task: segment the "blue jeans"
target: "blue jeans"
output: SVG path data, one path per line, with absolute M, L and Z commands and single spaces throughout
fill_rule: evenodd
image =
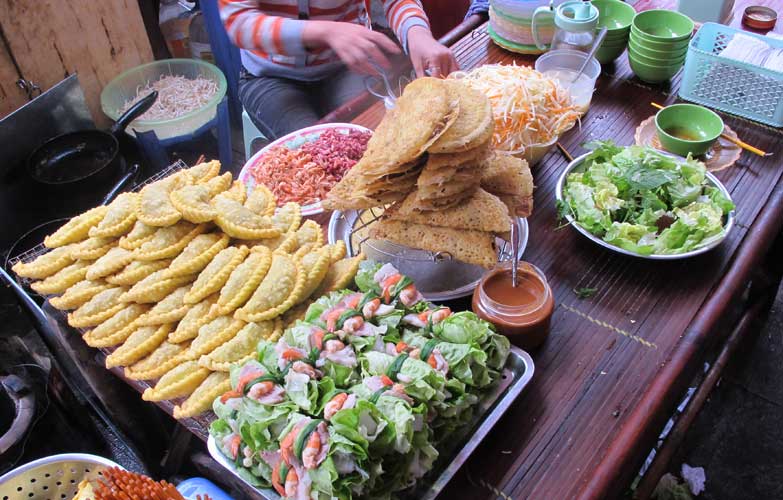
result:
M 329 77 L 320 81 L 308 82 L 277 77 L 255 76 L 245 70 L 241 73 L 239 83 L 239 96 L 244 108 L 256 126 L 268 139 L 273 140 L 291 132 L 314 124 L 322 117 L 351 99 L 364 90 L 364 76 L 351 72 L 345 67 Z

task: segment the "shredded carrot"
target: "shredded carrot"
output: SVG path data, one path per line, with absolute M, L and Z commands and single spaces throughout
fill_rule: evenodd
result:
M 524 66 L 496 64 L 482 66 L 466 72 L 455 72 L 449 77 L 458 78 L 471 87 L 484 93 L 491 102 L 495 123 L 493 143 L 496 149 L 511 152 L 519 152 L 532 145 L 548 143 L 573 126 L 580 116 L 578 108 L 572 104 L 569 92 L 561 87 L 556 80 L 547 77 L 529 67 Z

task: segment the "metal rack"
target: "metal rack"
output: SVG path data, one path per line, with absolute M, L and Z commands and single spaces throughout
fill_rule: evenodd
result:
M 166 168 L 134 186 L 130 191 L 137 192 L 146 186 L 152 183 L 162 179 L 174 173 L 188 168 L 188 166 L 183 160 L 178 160 Z M 41 243 L 32 248 L 15 256 L 11 256 L 8 260 L 9 269 L 19 262 L 27 263 L 31 261 L 50 250 Z M 30 285 L 32 280 L 16 276 L 17 281 L 30 291 Z
M 354 249 L 353 241 L 357 231 L 363 229 L 380 220 L 383 214 L 383 210 L 376 208 L 346 212 L 340 212 L 336 217 L 350 227 L 348 237 L 344 238 L 349 256 L 357 256 L 365 243 L 375 251 L 386 256 L 398 258 L 406 253 L 415 255 L 403 257 L 404 260 L 424 262 L 440 262 L 453 260 L 453 256 L 448 252 L 433 252 L 421 250 L 413 250 L 405 246 L 390 242 L 383 243 L 391 249 L 386 250 L 373 245 L 367 241 L 372 238 L 366 237 L 360 238 L 357 242 L 358 248 Z M 499 262 L 507 261 L 512 258 L 510 241 L 498 235 L 496 242 Z M 363 215 L 368 212 L 373 216 L 369 220 L 361 221 Z M 348 217 L 348 213 L 357 215 L 351 221 Z M 362 222 L 356 224 L 357 220 Z

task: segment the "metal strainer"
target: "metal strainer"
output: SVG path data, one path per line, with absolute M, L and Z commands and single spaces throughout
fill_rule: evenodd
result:
M 92 480 L 102 475 L 102 471 L 112 467 L 121 467 L 114 462 L 105 458 L 88 454 L 74 453 L 55 455 L 36 460 L 16 468 L 0 477 L 0 500 L 70 500 L 76 495 L 79 483 L 85 479 Z

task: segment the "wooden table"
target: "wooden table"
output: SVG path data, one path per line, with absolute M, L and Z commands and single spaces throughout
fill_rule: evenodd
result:
M 763 159 L 744 152 L 738 164 L 718 174 L 737 204 L 737 225 L 721 246 L 706 255 L 679 262 L 649 261 L 616 255 L 590 242 L 569 227 L 558 228 L 554 203 L 555 181 L 567 162 L 556 150 L 549 154 L 533 170 L 536 185 L 534 214 L 529 219 L 530 237 L 524 258 L 541 268 L 549 279 L 557 301 L 550 338 L 534 355 L 536 370 L 534 380 L 442 494 L 440 498 L 612 498 L 624 492 L 711 347 L 721 345 L 748 305 L 743 296 L 753 268 L 761 263 L 783 225 L 783 164 L 783 131 L 724 115 L 724 119 L 743 139 L 775 155 Z M 648 86 L 633 77 L 624 54 L 613 66 L 604 67 L 590 110 L 579 125 L 562 137 L 560 142 L 574 155 L 584 152 L 580 145 L 589 140 L 610 138 L 622 145 L 632 143 L 637 124 L 654 113 L 648 102 L 675 103 L 679 76 L 666 86 Z M 489 41 L 485 24 L 455 42 L 452 47 L 463 70 L 489 63 L 533 64 L 533 58 L 507 53 Z M 365 95 L 329 115 L 326 120 L 349 121 L 375 128 L 385 112 L 379 102 L 367 108 Z M 215 480 L 231 482 L 248 499 L 255 495 L 206 458 L 201 465 Z M 206 440 L 211 414 L 179 422 L 201 440 Z M 584 287 L 598 289 L 591 299 L 579 299 L 573 290 Z M 141 393 L 150 384 L 125 380 L 119 368 L 111 370 Z M 451 43 L 463 31 L 457 29 L 443 38 Z M 170 414 L 174 402 L 162 402 L 158 406 Z M 641 0 L 648 7 L 671 1 Z M 736 9 L 743 9 L 749 0 L 739 0 Z M 91 361 L 102 365 L 102 355 Z M 760 0 L 771 5 L 778 0 Z
M 708 254 L 682 261 L 650 261 L 613 254 L 589 241 L 569 227 L 558 229 L 554 199 L 555 182 L 567 162 L 555 149 L 533 169 L 536 187 L 534 214 L 529 218 L 530 238 L 524 258 L 544 270 L 557 300 L 550 339 L 534 354 L 537 372 L 529 389 L 509 411 L 446 490 L 441 498 L 603 498 L 619 496 L 628 486 L 703 360 L 708 348 L 722 342 L 737 318 L 736 309 L 754 266 L 761 261 L 783 224 L 783 164 L 783 131 L 725 115 L 724 121 L 746 140 L 775 155 L 764 159 L 744 152 L 738 164 L 717 174 L 737 203 L 737 225 L 723 244 Z M 620 145 L 632 144 L 636 125 L 654 113 L 648 102 L 675 103 L 679 77 L 664 87 L 650 86 L 633 77 L 624 54 L 614 66 L 604 68 L 590 110 L 579 125 L 562 137 L 560 142 L 575 156 L 586 151 L 579 145 L 593 139 L 612 139 Z M 491 43 L 484 24 L 451 47 L 463 70 L 490 63 L 532 64 L 534 59 L 508 53 Z M 374 128 L 385 113 L 379 102 L 354 118 L 354 123 Z M 580 299 L 573 290 L 583 287 L 598 289 L 591 299 Z

